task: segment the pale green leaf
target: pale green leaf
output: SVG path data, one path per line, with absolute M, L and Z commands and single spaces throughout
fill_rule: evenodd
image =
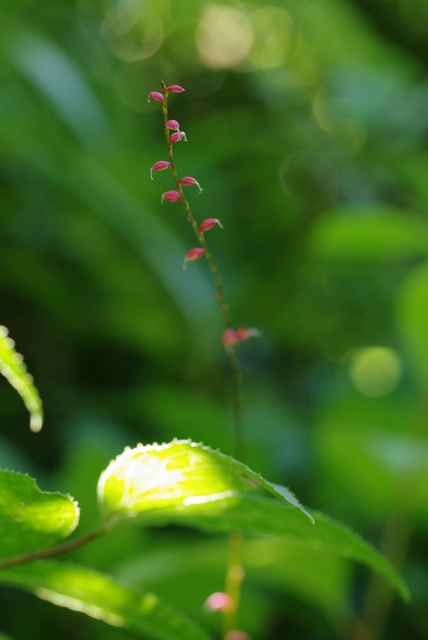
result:
M 28 373 L 22 357 L 14 348 L 15 344 L 13 340 L 8 335 L 8 331 L 6 327 L 0 325 L 0 373 L 4 375 L 10 383 L 18 392 L 21 396 L 30 414 L 30 429 L 34 432 L 38 432 L 42 428 L 43 418 L 42 403 L 37 390 L 34 385 L 32 376 Z
M 375 207 L 349 207 L 338 210 L 332 214 L 323 218 L 313 227 L 309 239 L 309 245 L 312 255 L 322 258 L 344 261 L 359 261 L 376 262 L 407 259 L 415 256 L 426 255 L 428 243 L 428 230 L 426 226 L 407 213 L 388 207 Z
M 112 462 L 101 475 L 98 485 L 98 497 L 101 510 L 107 519 L 115 520 L 134 516 L 149 511 L 170 507 L 181 512 L 185 510 L 191 512 L 194 506 L 206 503 L 214 503 L 243 494 L 270 494 L 303 513 L 312 521 L 312 517 L 306 512 L 292 493 L 284 487 L 270 483 L 243 464 L 219 452 L 189 440 L 175 440 L 168 444 L 140 445 L 133 449 L 128 448 Z
M 245 533 L 282 536 L 317 549 L 323 549 L 364 563 L 384 577 L 404 598 L 408 598 L 408 589 L 398 574 L 380 553 L 344 526 L 319 513 L 308 514 L 310 519 L 302 516 L 302 509 L 293 495 L 283 488 L 269 483 L 240 463 L 224 455 L 189 441 L 175 441 L 170 444 L 156 445 L 125 450 L 101 475 L 98 487 L 100 505 L 107 519 L 112 521 L 138 516 L 139 521 L 148 526 L 152 525 L 181 524 L 212 532 L 241 531 Z
M 0 582 L 7 585 L 15 585 L 57 605 L 81 612 L 117 627 L 122 627 L 154 640 L 210 640 L 210 636 L 184 615 L 159 599 L 156 595 L 122 586 L 106 575 L 79 566 L 51 561 L 38 561 L 25 566 L 20 566 L 0 572 Z
M 79 516 L 79 508 L 71 497 L 58 493 L 42 492 L 37 486 L 35 481 L 26 475 L 8 471 L 0 471 L 0 558 L 4 559 L 40 550 L 51 546 L 70 534 L 78 524 Z

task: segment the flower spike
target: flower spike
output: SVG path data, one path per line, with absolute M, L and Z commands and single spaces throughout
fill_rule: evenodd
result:
M 185 90 L 184 88 L 178 85 L 171 85 L 167 87 L 166 86 L 166 90 L 170 92 L 184 92 Z
M 189 261 L 193 261 L 201 259 L 206 252 L 204 248 L 200 248 L 198 247 L 196 248 L 192 248 L 186 255 L 185 260 L 184 258 L 183 269 L 187 268 L 186 267 L 186 263 Z
M 166 161 L 156 161 L 150 170 L 150 176 L 152 180 L 153 178 L 153 171 L 159 171 L 164 170 L 171 166 L 171 163 Z
M 180 128 L 180 126 L 177 120 L 171 119 L 166 122 L 165 125 L 168 129 L 175 131 L 178 131 Z
M 170 144 L 173 144 L 184 139 L 187 143 L 187 139 L 185 133 L 182 131 L 177 131 L 179 132 L 172 133 L 170 137 Z
M 185 186 L 197 185 L 198 188 L 200 193 L 203 191 L 198 182 L 192 177 L 188 176 L 189 177 L 185 177 L 179 180 L 179 183 Z
M 182 199 L 180 194 L 179 192 L 174 190 L 170 190 L 170 191 L 165 192 L 162 194 L 162 198 L 161 203 L 165 200 L 171 202 L 173 202 L 178 201 Z
M 204 232 L 212 228 L 217 224 L 222 228 L 223 228 L 223 226 L 219 220 L 214 218 L 208 218 L 201 223 L 199 227 L 199 232 Z
M 164 97 L 161 93 L 156 91 L 153 91 L 148 94 L 148 102 L 150 102 L 151 97 L 152 99 L 157 101 L 164 102 L 165 98 Z

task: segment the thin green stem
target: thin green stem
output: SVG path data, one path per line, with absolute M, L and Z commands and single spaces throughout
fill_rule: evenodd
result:
M 200 231 L 184 193 L 182 184 L 180 183 L 174 160 L 173 149 L 170 139 L 170 132 L 166 124 L 168 120 L 168 92 L 163 82 L 162 84 L 164 99 L 162 106 L 165 134 L 171 171 L 179 194 L 189 222 L 193 229 L 200 245 L 205 251 L 204 255 L 208 261 L 214 279 L 216 290 L 216 295 L 224 320 L 226 329 L 232 329 L 233 325 L 231 313 L 224 293 L 223 282 L 216 263 L 205 237 L 204 233 Z M 226 577 L 225 592 L 229 597 L 232 604 L 229 610 L 223 612 L 223 639 L 231 631 L 237 628 L 237 620 L 242 582 L 244 575 L 244 570 L 242 566 L 242 556 L 243 538 L 240 533 L 231 533 L 229 537 L 229 546 L 228 563 Z M 244 461 L 245 451 L 245 441 L 243 425 L 242 394 L 242 376 L 237 358 L 236 345 L 227 346 L 227 353 L 232 379 L 234 415 L 235 449 L 234 454 L 237 460 Z
M 10 558 L 0 563 L 0 570 L 9 568 L 42 559 L 52 558 L 56 556 L 76 549 L 107 533 L 110 529 L 104 526 L 103 526 L 75 539 L 53 547 L 39 551 L 21 555 Z

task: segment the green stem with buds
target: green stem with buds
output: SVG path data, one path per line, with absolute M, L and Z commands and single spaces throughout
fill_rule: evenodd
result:
M 226 329 L 232 329 L 233 325 L 229 306 L 225 298 L 222 279 L 212 253 L 206 240 L 204 233 L 200 231 L 184 193 L 182 184 L 180 183 L 173 156 L 173 146 L 170 141 L 170 132 L 166 124 L 168 120 L 168 91 L 166 85 L 162 83 L 164 99 L 162 106 L 165 134 L 171 171 L 179 194 L 189 222 L 193 229 L 200 245 L 205 251 L 204 255 L 208 261 L 214 279 L 216 290 L 216 295 L 224 320 Z M 228 610 L 223 612 L 223 639 L 231 631 L 237 628 L 237 617 L 239 605 L 241 586 L 244 575 L 244 571 L 242 567 L 242 558 L 243 536 L 238 533 L 231 533 L 229 539 L 229 551 L 225 590 L 232 604 Z M 235 450 L 234 454 L 236 459 L 243 462 L 245 453 L 245 441 L 243 425 L 242 396 L 242 376 L 238 362 L 236 345 L 234 344 L 226 348 L 232 378 L 233 392 L 234 421 L 235 441 Z

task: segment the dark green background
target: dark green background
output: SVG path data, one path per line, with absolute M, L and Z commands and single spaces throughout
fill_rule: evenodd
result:
M 211 5 L 200 1 L 2 0 L 0 8 L 0 317 L 26 361 L 44 401 L 45 425 L 39 436 L 30 433 L 23 403 L 6 381 L 0 381 L 0 465 L 36 476 L 42 489 L 70 491 L 82 505 L 82 531 L 96 522 L 95 487 L 99 473 L 124 446 L 188 437 L 233 452 L 231 391 L 226 359 L 219 338 L 223 328 L 207 263 L 191 263 L 184 272 L 181 261 L 196 241 L 179 203 L 160 203 L 161 192 L 174 187 L 167 171 L 149 179 L 150 165 L 166 157 L 160 103 L 147 103 L 147 92 L 160 89 L 160 81 L 183 84 L 187 92 L 170 96 L 170 116 L 179 121 L 189 140 L 176 145 L 175 157 L 180 175 L 194 175 L 205 191 L 187 190 L 196 219 L 219 218 L 225 227 L 206 234 L 220 269 L 236 326 L 259 327 L 264 337 L 241 345 L 240 358 L 245 376 L 247 463 L 270 479 L 290 486 L 304 503 L 346 522 L 401 563 L 414 598 L 408 607 L 394 600 L 372 638 L 423 640 L 428 634 L 428 436 L 428 217 L 428 8 L 425 0 L 299 0 L 218 4 L 225 35 L 231 20 L 241 20 L 255 42 L 235 63 L 212 69 L 199 55 L 195 39 Z M 249 540 L 241 623 L 254 640 L 353 638 L 354 621 L 367 601 L 368 572 L 340 560 L 277 541 Z M 75 559 L 157 592 L 216 631 L 219 621 L 200 610 L 205 597 L 223 587 L 224 541 L 179 529 L 149 532 L 127 527 L 75 554 Z M 115 640 L 133 635 L 5 588 L 0 595 L 0 629 L 18 640 L 68 638 Z M 402 363 L 402 379 L 389 394 L 374 398 L 357 392 L 349 376 L 355 352 L 370 345 L 392 348 Z M 381 591 L 371 601 L 377 614 L 389 592 Z

